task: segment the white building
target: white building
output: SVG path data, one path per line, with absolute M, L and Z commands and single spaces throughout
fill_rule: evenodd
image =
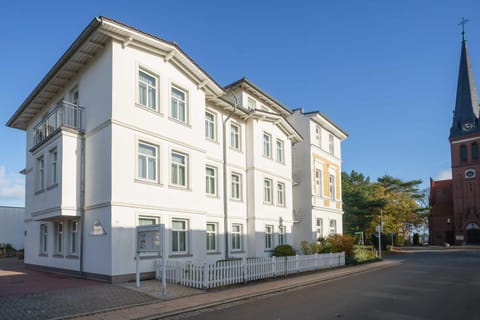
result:
M 293 149 L 293 156 L 294 160 L 293 171 L 294 186 L 293 191 L 294 213 L 295 224 L 293 229 L 294 241 L 294 246 L 298 247 L 301 241 L 313 242 L 321 237 L 325 237 L 331 234 L 343 234 L 343 219 L 341 183 L 341 142 L 347 138 L 347 133 L 319 111 L 306 113 L 301 109 L 295 109 L 289 120 L 303 137 L 303 141 L 295 145 Z
M 0 244 L 10 244 L 14 249 L 19 250 L 24 248 L 24 229 L 25 209 L 21 207 L 10 207 L 0 206 Z
M 60 270 L 111 281 L 121 281 L 132 277 L 135 271 L 135 229 L 139 224 L 165 223 L 167 231 L 168 258 L 201 261 L 240 257 L 269 256 L 276 244 L 293 242 L 292 146 L 303 138 L 286 119 L 292 112 L 246 79 L 241 79 L 223 89 L 176 45 L 104 17 L 93 20 L 42 80 L 6 124 L 27 132 L 26 187 L 26 228 L 25 264 Z M 142 256 L 141 272 L 152 272 L 156 255 Z

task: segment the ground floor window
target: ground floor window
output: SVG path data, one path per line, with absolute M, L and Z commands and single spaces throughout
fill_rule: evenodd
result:
M 55 225 L 54 237 L 55 241 L 55 253 L 58 254 L 62 254 L 63 252 L 63 244 L 64 246 L 63 231 L 64 233 L 63 226 L 64 228 L 63 222 L 56 222 Z
M 286 238 L 286 228 L 285 226 L 281 226 L 280 228 L 279 226 L 279 233 L 278 235 L 279 245 L 283 245 L 287 243 Z
M 69 222 L 69 230 L 70 248 L 70 254 L 73 255 L 78 255 L 78 221 L 73 220 Z
M 318 238 L 323 238 L 323 219 L 321 218 L 317 218 L 316 221 L 316 240 L 320 239 Z
M 207 223 L 206 236 L 206 245 L 207 251 L 216 251 L 217 249 L 217 224 L 215 223 Z
M 265 249 L 269 250 L 272 249 L 273 249 L 273 226 L 271 225 L 266 225 L 265 228 Z
M 336 220 L 330 220 L 330 234 L 336 234 L 337 232 L 337 227 Z
M 232 241 L 231 250 L 237 250 L 237 251 L 242 249 L 242 226 L 241 224 L 237 224 L 233 223 L 232 226 L 231 239 Z
M 40 254 L 45 254 L 45 256 L 48 252 L 48 225 L 46 224 L 41 224 L 40 227 Z
M 188 220 L 172 219 L 171 235 L 172 243 L 171 249 L 172 247 L 172 253 L 176 254 L 187 253 L 188 251 Z

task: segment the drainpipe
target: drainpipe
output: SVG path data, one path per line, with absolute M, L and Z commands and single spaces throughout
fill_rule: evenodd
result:
M 223 194 L 224 216 L 224 223 L 225 245 L 225 260 L 229 260 L 229 249 L 228 226 L 228 202 L 227 179 L 227 145 L 226 126 L 228 121 L 236 110 L 237 109 L 238 99 L 233 89 L 230 91 L 235 101 L 234 104 L 234 108 L 223 122 Z
M 83 132 L 80 136 L 80 185 L 79 196 L 80 218 L 80 251 L 80 255 L 79 259 L 80 267 L 80 277 L 84 277 L 84 231 L 86 227 L 85 220 L 85 157 L 85 137 Z M 79 115 L 78 113 L 77 119 L 81 122 L 79 123 L 83 125 L 81 117 L 82 115 L 78 109 Z M 82 130 L 81 126 L 79 129 Z

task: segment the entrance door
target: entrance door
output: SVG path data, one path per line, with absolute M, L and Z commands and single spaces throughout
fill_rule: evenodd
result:
M 471 244 L 480 244 L 480 228 L 478 224 L 474 223 L 471 223 L 467 225 L 467 242 Z

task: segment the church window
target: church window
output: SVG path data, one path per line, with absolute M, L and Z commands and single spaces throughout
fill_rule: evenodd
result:
M 473 142 L 471 146 L 472 158 L 474 160 L 478 160 L 478 145 L 475 141 L 474 144 Z
M 460 148 L 460 157 L 461 161 L 466 161 L 467 159 L 467 149 L 465 145 L 461 145 Z

